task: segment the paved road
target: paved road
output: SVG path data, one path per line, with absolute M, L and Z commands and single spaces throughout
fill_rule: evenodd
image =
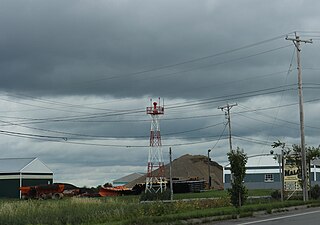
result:
M 269 215 L 265 215 L 254 218 L 242 218 L 238 220 L 234 220 L 219 222 L 213 222 L 209 224 L 216 225 L 272 225 L 276 224 L 287 225 L 315 225 L 320 224 L 320 208 L 312 208 L 310 209 L 306 209 L 296 210 L 284 213 L 277 213 Z

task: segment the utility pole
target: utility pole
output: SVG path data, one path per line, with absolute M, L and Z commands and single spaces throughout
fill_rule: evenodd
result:
M 297 56 L 297 60 L 298 80 L 298 88 L 299 100 L 300 120 L 300 124 L 301 144 L 301 154 L 302 174 L 302 179 L 303 199 L 304 201 L 308 201 L 308 189 L 307 175 L 306 154 L 305 143 L 304 124 L 304 120 L 303 101 L 302 82 L 301 69 L 300 58 L 300 54 L 301 50 L 300 45 L 301 42 L 306 43 L 312 43 L 312 40 L 301 40 L 299 36 L 295 33 L 295 37 L 293 38 L 289 38 L 288 35 L 285 39 L 293 42 L 296 48 Z
M 211 187 L 211 182 L 210 167 L 210 157 L 209 153 L 211 152 L 211 149 L 208 149 L 208 188 L 210 191 Z
M 284 199 L 284 153 L 283 149 L 281 149 L 281 153 L 279 155 L 277 154 L 278 161 L 279 165 L 279 169 L 281 184 L 281 200 L 283 203 Z
M 172 173 L 172 151 L 170 146 L 169 150 L 170 162 L 170 172 L 169 170 L 170 174 L 170 200 L 173 201 L 173 188 Z
M 226 123 L 228 123 L 229 131 L 229 143 L 230 151 L 232 151 L 232 141 L 231 136 L 232 138 L 231 131 L 231 122 L 230 111 L 233 106 L 237 106 L 237 103 L 233 103 L 235 104 L 228 104 L 224 106 L 220 106 L 217 108 L 222 110 L 220 111 L 225 111 L 225 115 L 228 122 Z

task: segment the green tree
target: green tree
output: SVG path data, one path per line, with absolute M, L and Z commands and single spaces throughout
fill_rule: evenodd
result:
M 320 158 L 320 146 L 316 147 L 310 146 L 306 146 L 306 162 L 309 173 L 310 174 L 311 168 L 311 161 L 316 159 L 319 158 Z M 301 172 L 302 171 L 301 160 L 301 146 L 299 145 L 293 145 L 292 147 L 294 152 L 293 156 L 297 158 L 293 159 L 295 160 L 298 166 L 298 170 Z M 307 177 L 309 186 L 311 189 L 311 182 L 310 175 L 308 175 Z
M 272 147 L 274 148 L 281 147 L 284 151 L 284 155 L 287 161 L 288 160 L 289 160 L 297 165 L 298 169 L 299 177 L 301 178 L 302 171 L 301 160 L 301 146 L 296 144 L 292 144 L 292 148 L 286 147 L 285 148 L 285 143 L 278 140 L 278 141 L 273 143 Z M 320 158 L 320 146 L 316 147 L 311 146 L 307 146 L 305 147 L 306 151 L 306 159 L 307 167 L 310 172 L 311 166 L 311 161 Z M 309 185 L 311 187 L 310 175 L 307 177 Z M 303 183 L 299 184 L 302 185 L 302 184 Z
M 244 151 L 238 147 L 237 146 L 237 150 L 233 150 L 228 153 L 227 152 L 228 159 L 230 163 L 231 171 L 232 176 L 231 189 L 227 189 L 231 199 L 231 203 L 237 208 L 242 206 L 245 202 L 247 198 L 247 193 L 248 193 L 247 189 L 244 185 L 243 183 L 246 171 L 246 165 L 248 158 Z

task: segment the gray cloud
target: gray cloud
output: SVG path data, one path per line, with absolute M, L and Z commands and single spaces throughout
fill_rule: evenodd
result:
M 147 146 L 150 126 L 145 110 L 150 98 L 164 97 L 166 110 L 161 125 L 165 152 L 170 144 L 174 147 L 176 157 L 187 153 L 204 155 L 209 147 L 216 146 L 213 155 L 220 162 L 225 162 L 228 145 L 226 138 L 227 131 L 221 135 L 225 122 L 224 113 L 216 108 L 227 103 L 237 102 L 239 106 L 232 108 L 232 126 L 235 137 L 233 145 L 243 147 L 248 154 L 268 152 L 272 141 L 280 139 L 292 144 L 299 143 L 299 118 L 298 109 L 296 63 L 292 57 L 294 45 L 284 39 L 284 35 L 296 30 L 304 38 L 314 38 L 314 44 L 302 44 L 302 54 L 307 144 L 317 146 L 318 124 L 319 69 L 318 65 L 319 51 L 319 3 L 315 1 L 280 1 L 257 2 L 250 0 L 236 2 L 216 1 L 80 1 L 31 1 L 2 1 L 0 11 L 0 49 L 1 131 L 49 136 L 47 138 L 33 137 L 1 136 L 2 157 L 38 156 L 50 165 L 61 181 L 71 180 L 76 183 L 100 184 L 104 182 L 103 174 L 111 168 L 117 168 L 109 178 L 126 173 L 121 167 L 137 172 L 146 164 L 147 148 L 126 148 L 125 146 Z M 274 37 L 279 37 L 259 44 L 234 51 L 227 51 L 263 41 Z M 89 181 L 90 170 L 98 172 L 96 177 Z M 71 144 L 72 141 L 99 145 Z M 71 175 L 77 171 L 81 171 L 74 180 Z M 64 140 L 50 137 L 65 137 L 68 141 Z M 110 139 L 101 139 L 102 135 Z M 222 140 L 216 143 L 220 135 Z

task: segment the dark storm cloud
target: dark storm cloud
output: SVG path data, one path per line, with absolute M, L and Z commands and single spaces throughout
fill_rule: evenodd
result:
M 237 77 L 245 77 L 250 68 L 259 68 L 260 75 L 275 71 L 265 67 L 273 64 L 276 56 L 279 69 L 287 68 L 291 50 L 283 50 L 239 62 L 214 66 L 214 64 L 234 59 L 288 44 L 283 38 L 259 49 L 202 61 L 177 67 L 135 75 L 125 76 L 136 72 L 221 52 L 292 31 L 298 26 L 291 23 L 295 10 L 288 5 L 288 10 L 281 10 L 283 3 L 256 5 L 255 10 L 248 10 L 252 2 L 248 1 L 230 4 L 218 1 L 204 1 L 188 3 L 181 1 L 168 2 L 124 1 L 54 1 L 5 1 L 1 8 L 1 25 L 2 31 L 0 59 L 1 77 L 1 90 L 17 90 L 48 95 L 75 94 L 79 95 L 90 94 L 107 94 L 120 97 L 131 96 L 142 96 L 146 94 L 162 94 L 168 97 L 187 96 L 191 89 L 202 88 L 191 96 L 207 96 L 208 83 L 220 83 L 235 76 L 234 71 L 237 70 Z M 161 93 L 154 86 L 161 87 Z M 218 88 L 215 93 L 224 92 Z M 178 73 L 190 69 L 190 72 Z M 199 67 L 203 69 L 191 70 Z
M 299 143 L 299 124 L 296 66 L 293 43 L 284 40 L 284 35 L 293 31 L 319 31 L 319 1 L 272 1 L 258 2 L 253 0 L 233 1 L 117 1 L 30 1 L 1 1 L 0 14 L 0 77 L 2 130 L 43 135 L 65 137 L 60 143 L 44 140 L 7 136 L 1 136 L 4 157 L 23 157 L 38 156 L 54 168 L 59 179 L 85 183 L 95 170 L 99 170 L 90 184 L 101 184 L 105 173 L 109 172 L 111 167 L 128 165 L 136 173 L 146 164 L 148 148 L 111 147 L 112 145 L 131 146 L 147 146 L 150 126 L 145 110 L 149 98 L 165 97 L 165 112 L 161 125 L 166 160 L 168 146 L 174 146 L 175 157 L 185 154 L 206 154 L 207 149 L 215 146 L 213 153 L 216 159 L 225 161 L 228 148 L 225 114 L 216 108 L 227 103 L 237 102 L 239 106 L 232 108 L 232 129 L 235 136 L 234 145 L 245 149 L 250 154 L 268 150 L 272 141 L 280 139 L 292 144 Z M 316 39 L 313 44 L 302 45 L 302 54 L 304 89 L 307 142 L 317 146 L 319 105 L 315 100 L 320 92 L 315 84 L 320 83 L 318 76 L 319 43 Z M 273 38 L 279 37 L 272 41 L 224 54 L 214 55 Z M 115 115 L 129 109 L 136 109 L 139 113 Z M 102 145 L 92 146 L 67 143 L 73 141 Z M 304 38 L 310 38 L 314 33 L 298 32 Z M 213 56 L 186 63 L 179 63 L 211 55 Z M 175 107 L 193 103 L 197 103 L 193 106 Z M 259 92 L 263 88 L 273 93 Z M 114 174 L 125 173 L 120 168 Z M 286 104 L 296 104 L 289 107 L 280 107 Z M 179 147 L 178 143 L 192 143 Z M 273 109 L 259 111 L 260 107 Z M 114 139 L 103 139 L 97 136 L 104 136 Z M 51 121 L 55 117 L 62 121 Z M 83 119 L 66 120 L 74 117 Z M 192 142 L 204 141 L 198 145 Z

